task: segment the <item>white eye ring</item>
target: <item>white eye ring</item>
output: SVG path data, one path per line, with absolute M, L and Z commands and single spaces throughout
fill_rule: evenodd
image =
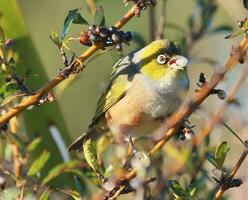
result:
M 158 55 L 157 60 L 158 63 L 161 64 L 165 64 L 167 59 L 166 56 L 161 54 L 162 55 Z

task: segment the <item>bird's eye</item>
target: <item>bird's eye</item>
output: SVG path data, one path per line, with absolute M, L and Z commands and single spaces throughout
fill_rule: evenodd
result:
M 157 60 L 158 63 L 161 64 L 165 64 L 167 60 L 167 57 L 164 55 L 158 55 Z

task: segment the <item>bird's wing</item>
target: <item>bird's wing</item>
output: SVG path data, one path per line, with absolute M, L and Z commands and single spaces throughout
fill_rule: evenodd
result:
M 129 55 L 119 60 L 115 65 L 111 74 L 111 78 L 107 88 L 106 89 L 98 101 L 96 110 L 90 126 L 91 127 L 96 124 L 101 116 L 111 107 L 124 97 L 126 93 L 131 86 L 131 81 L 135 75 L 136 74 L 138 73 L 138 69 L 137 64 L 133 63 L 132 58 L 133 54 L 129 54 Z

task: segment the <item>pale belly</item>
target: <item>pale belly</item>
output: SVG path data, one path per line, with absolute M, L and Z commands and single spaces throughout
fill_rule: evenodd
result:
M 166 85 L 155 85 L 156 83 L 145 81 L 141 78 L 137 78 L 134 81 L 134 86 L 127 92 L 126 96 L 108 110 L 105 115 L 107 123 L 112 133 L 119 138 L 126 134 L 130 134 L 134 137 L 138 137 L 152 132 L 162 124 L 164 118 L 168 117 L 168 115 L 175 111 L 180 105 L 185 94 L 185 89 L 178 83 Z

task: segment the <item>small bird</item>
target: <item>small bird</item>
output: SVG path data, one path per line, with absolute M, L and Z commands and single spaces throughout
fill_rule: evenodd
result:
M 110 131 L 115 141 L 123 141 L 127 135 L 134 137 L 138 137 L 148 133 L 152 133 L 155 130 L 162 124 L 164 119 L 174 112 L 180 105 L 184 99 L 189 87 L 189 81 L 186 68 L 188 61 L 182 54 L 181 49 L 173 42 L 166 39 L 154 41 L 138 51 L 132 53 L 122 58 L 114 65 L 110 81 L 107 88 L 98 101 L 96 111 L 88 130 L 72 144 L 68 147 L 69 151 L 83 148 L 86 160 L 100 178 L 102 173 L 97 161 L 95 141 L 98 137 Z

